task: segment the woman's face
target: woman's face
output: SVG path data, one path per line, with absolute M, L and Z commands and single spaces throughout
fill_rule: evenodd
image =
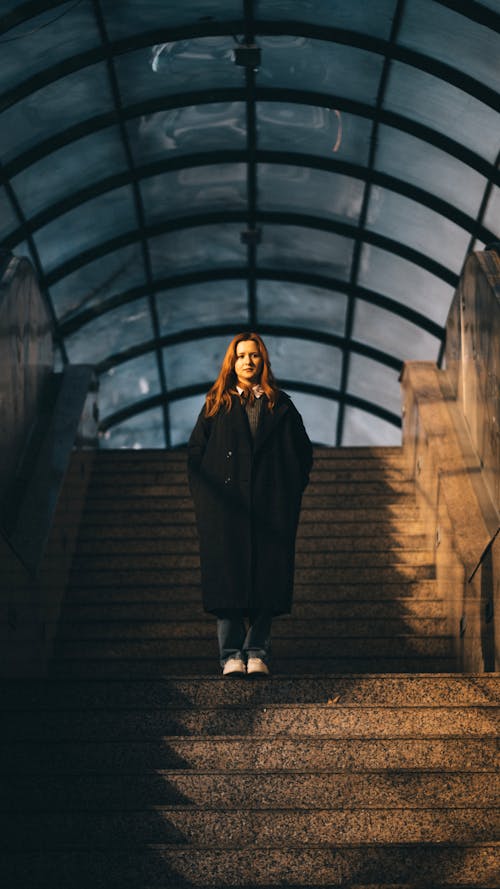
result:
M 236 357 L 234 369 L 237 377 L 238 384 L 242 387 L 254 385 L 260 381 L 263 364 L 263 360 L 259 352 L 257 343 L 252 340 L 238 342 L 236 349 Z

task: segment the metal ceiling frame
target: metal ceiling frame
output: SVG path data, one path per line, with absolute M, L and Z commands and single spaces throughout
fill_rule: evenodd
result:
M 371 415 L 379 418 L 398 428 L 402 426 L 401 417 L 377 404 L 357 396 L 342 392 L 337 389 L 297 381 L 280 379 L 280 385 L 287 391 L 309 394 L 338 402 L 340 408 L 341 404 L 357 408 Z M 99 432 L 105 432 L 115 426 L 133 417 L 158 407 L 163 407 L 163 396 L 159 394 L 134 403 L 109 415 L 99 423 Z M 210 380 L 170 391 L 166 397 L 169 403 L 197 395 L 204 396 L 214 381 Z M 200 409 L 202 403 L 200 399 Z
M 296 152 L 285 152 L 270 150 L 252 149 L 252 180 L 256 178 L 256 167 L 261 164 L 302 167 L 357 179 L 380 187 L 412 200 L 435 212 L 486 242 L 495 238 L 495 234 L 486 228 L 475 218 L 434 194 L 395 176 L 376 170 L 372 162 L 365 165 L 349 162 L 336 158 L 328 158 Z M 134 188 L 134 197 L 138 181 L 181 170 L 213 165 L 245 164 L 249 153 L 242 148 L 182 155 L 133 167 L 133 174 L 130 168 L 97 181 L 60 199 L 29 217 L 24 217 L 19 229 L 11 232 L 5 242 L 15 244 L 25 236 L 26 231 L 32 233 L 86 202 L 113 190 L 129 185 Z M 248 221 L 249 229 L 255 225 L 256 200 L 254 195 Z M 253 195 L 255 190 L 255 182 L 249 188 Z
M 443 327 L 416 310 L 385 295 L 359 285 L 353 286 L 349 281 L 307 272 L 282 271 L 259 266 L 258 275 L 258 282 L 271 281 L 293 284 L 302 284 L 334 293 L 349 295 L 354 292 L 359 300 L 376 306 L 397 315 L 431 334 L 439 340 L 444 340 L 445 331 Z M 70 336 L 92 321 L 112 310 L 132 302 L 145 295 L 145 284 L 130 288 L 84 310 L 75 312 L 71 311 L 58 322 L 63 336 Z M 157 295 L 169 290 L 181 288 L 195 284 L 247 279 L 247 267 L 240 268 L 230 267 L 219 267 L 213 270 L 195 272 L 155 279 L 154 284 Z
M 115 110 L 79 123 L 25 151 L 5 164 L 0 176 L 20 225 L 5 241 L 7 247 L 27 240 L 47 299 L 64 354 L 64 337 L 110 309 L 146 295 L 152 322 L 153 340 L 114 355 L 98 366 L 99 371 L 153 350 L 156 355 L 161 391 L 153 400 L 162 407 L 166 446 L 170 446 L 169 402 L 181 397 L 180 390 L 168 391 L 162 350 L 170 344 L 216 335 L 213 330 L 235 334 L 235 325 L 223 325 L 162 337 L 156 302 L 158 291 L 194 281 L 247 278 L 248 326 L 282 336 L 326 342 L 343 351 L 341 382 L 338 390 L 284 381 L 297 391 L 306 391 L 339 401 L 336 442 L 342 442 L 345 405 L 354 405 L 399 426 L 399 418 L 384 409 L 348 394 L 350 351 L 360 353 L 397 369 L 402 365 L 396 358 L 352 340 L 354 310 L 357 298 L 390 310 L 443 340 L 443 329 L 411 308 L 358 285 L 361 250 L 367 243 L 409 260 L 454 287 L 459 279 L 454 272 L 414 248 L 365 228 L 372 185 L 377 185 L 414 200 L 471 233 L 471 246 L 477 237 L 486 242 L 496 236 L 482 225 L 491 186 L 500 182 L 498 166 L 428 126 L 382 108 L 391 63 L 398 61 L 438 78 L 497 110 L 499 93 L 470 75 L 425 54 L 397 44 L 397 38 L 406 0 L 396 0 L 391 36 L 387 40 L 359 32 L 292 20 L 270 21 L 254 19 L 254 0 L 243 0 L 243 18 L 222 22 L 211 20 L 141 33 L 125 39 L 110 41 L 100 0 L 91 0 L 101 45 L 46 68 L 0 95 L 0 111 L 59 79 L 97 63 L 105 63 Z M 114 63 L 115 57 L 160 42 L 242 34 L 242 44 L 252 44 L 256 37 L 289 35 L 340 44 L 384 57 L 375 105 L 310 91 L 257 87 L 254 69 L 245 67 L 245 87 L 197 91 L 123 106 Z M 223 101 L 245 102 L 247 142 L 245 150 L 179 156 L 167 162 L 135 165 L 126 122 L 144 113 Z M 366 166 L 289 152 L 258 151 L 256 102 L 274 102 L 317 105 L 357 114 L 372 120 L 369 156 Z M 63 198 L 28 219 L 23 214 L 10 179 L 30 165 L 78 139 L 110 126 L 118 127 L 128 169 Z M 374 169 L 379 126 L 391 126 L 424 140 L 481 173 L 487 180 L 482 204 L 475 219 L 425 190 Z M 247 164 L 247 209 L 243 212 L 212 212 L 146 224 L 140 182 L 145 178 L 180 168 L 225 162 Z M 258 175 L 260 163 L 290 164 L 351 176 L 364 182 L 363 206 L 356 225 L 304 213 L 261 211 L 258 206 Z M 88 200 L 120 186 L 132 187 L 137 224 L 136 228 L 82 252 L 44 274 L 33 233 Z M 246 268 L 206 270 L 159 279 L 154 278 L 148 239 L 170 232 L 223 223 L 247 225 L 241 235 L 247 251 Z M 266 224 L 298 226 L 319 230 L 350 239 L 353 243 L 349 280 L 339 281 L 328 276 L 277 269 L 261 269 L 257 261 L 258 227 Z M 146 284 L 120 294 L 61 323 L 57 321 L 50 297 L 50 286 L 87 263 L 134 242 L 141 246 Z M 343 338 L 314 330 L 259 323 L 256 290 L 258 280 L 294 281 L 345 293 L 349 301 Z M 434 0 L 447 8 L 500 32 L 500 15 L 474 0 L 463 0 L 457 10 L 451 0 Z M 41 12 L 63 5 L 65 0 L 27 3 L 0 19 L 0 30 L 5 32 Z M 150 399 L 133 404 L 103 421 L 110 426 L 145 409 Z M 194 385 L 193 395 L 206 390 L 207 384 Z
M 160 43 L 202 39 L 206 37 L 231 37 L 236 34 L 246 34 L 250 24 L 251 33 L 260 37 L 285 35 L 305 37 L 309 39 L 345 45 L 409 65 L 447 82 L 496 110 L 498 102 L 498 93 L 475 78 L 451 66 L 423 53 L 398 45 L 390 39 L 386 40 L 355 31 L 313 24 L 303 21 L 286 19 L 275 21 L 255 19 L 249 10 L 253 7 L 253 0 L 243 0 L 245 9 L 243 18 L 230 21 L 206 21 L 180 26 L 146 31 L 129 38 L 109 42 L 109 51 L 115 57 Z M 63 60 L 38 72 L 0 95 L 0 111 L 48 85 L 64 77 L 90 66 L 106 61 L 108 49 L 101 45 Z M 494 30 L 500 29 L 500 15 L 491 10 L 491 23 L 487 26 Z

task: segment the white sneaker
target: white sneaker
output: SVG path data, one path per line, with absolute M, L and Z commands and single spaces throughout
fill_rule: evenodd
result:
M 245 675 L 246 671 L 246 666 L 244 662 L 240 659 L 235 658 L 231 658 L 223 665 L 223 676 L 240 676 Z
M 268 667 L 262 659 L 258 658 L 249 658 L 247 662 L 247 673 L 250 675 L 269 675 L 270 672 Z

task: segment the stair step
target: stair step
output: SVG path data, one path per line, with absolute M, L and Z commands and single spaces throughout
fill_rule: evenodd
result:
M 326 770 L 311 772 L 270 771 L 266 769 L 243 771 L 224 770 L 218 771 L 157 770 L 128 775 L 125 781 L 123 775 L 39 775 L 34 781 L 33 776 L 18 774 L 4 777 L 0 812 L 22 812 L 28 800 L 30 812 L 117 809 L 123 812 L 159 806 L 179 806 L 217 809 L 223 819 L 225 812 L 239 813 L 244 799 L 246 809 L 321 809 L 338 810 L 410 808 L 496 806 L 500 797 L 500 782 L 498 773 L 468 771 L 466 775 L 450 771 L 428 773 L 424 771 L 386 772 L 369 771 L 357 772 Z
M 319 540 L 346 550 L 375 550 L 401 548 L 420 549 L 428 547 L 428 527 L 420 523 L 410 523 L 397 531 L 391 525 L 373 524 L 369 536 L 365 524 L 361 522 L 353 523 L 318 523 L 301 521 L 298 528 L 297 541 L 298 549 L 309 541 Z M 79 553 L 109 551 L 120 546 L 126 546 L 129 551 L 141 550 L 143 546 L 175 547 L 179 540 L 188 545 L 199 540 L 195 522 L 187 522 L 160 526 L 153 523 L 149 525 L 114 524 L 110 526 L 101 524 L 93 528 L 89 522 L 80 531 L 77 549 Z
M 352 554 L 356 553 L 358 557 L 372 558 L 375 563 L 383 559 L 409 562 L 413 557 L 418 561 L 413 564 L 424 561 L 424 555 L 428 561 L 433 561 L 434 553 L 429 548 L 424 535 L 420 537 L 410 537 L 396 545 L 392 538 L 381 537 L 373 539 L 360 536 L 352 541 L 343 536 L 336 537 L 332 535 L 324 538 L 318 535 L 308 536 L 301 533 L 298 537 L 296 545 L 297 558 L 303 554 L 316 553 L 334 554 L 339 558 L 352 558 Z M 106 537 L 102 536 L 79 541 L 75 559 L 79 562 L 88 562 L 99 557 L 126 555 L 146 558 L 150 555 L 191 554 L 198 555 L 199 546 L 195 528 L 189 535 L 181 528 L 182 534 L 157 536 L 150 532 L 151 536 L 147 538 Z
M 378 620 L 347 618 L 343 620 L 323 618 L 318 620 L 310 619 L 299 620 L 295 618 L 273 620 L 273 639 L 314 639 L 327 638 L 331 640 L 337 637 L 364 638 L 369 641 L 374 637 L 386 638 L 404 634 L 414 634 L 418 636 L 428 636 L 445 635 L 448 621 L 444 618 L 412 618 L 408 617 Z M 65 621 L 61 628 L 60 639 L 65 641 L 76 640 L 126 639 L 141 640 L 163 639 L 169 641 L 175 639 L 206 639 L 213 640 L 215 629 L 214 619 L 199 621 L 192 619 L 181 620 L 176 616 L 169 621 L 155 619 L 147 621 L 139 619 L 127 620 L 111 619 L 105 620 L 101 618 L 93 621 Z
M 126 543 L 121 544 L 121 549 L 117 552 L 85 554 L 77 553 L 73 560 L 72 570 L 79 575 L 101 570 L 110 571 L 114 569 L 123 570 L 134 569 L 143 565 L 148 570 L 157 568 L 167 570 L 175 568 L 199 568 L 200 562 L 197 543 L 191 545 L 179 544 L 170 552 L 166 552 L 161 545 L 152 546 L 146 551 L 128 551 Z M 361 567 L 366 568 L 393 565 L 402 565 L 418 567 L 427 566 L 432 573 L 434 569 L 432 557 L 428 550 L 388 549 L 382 551 L 357 551 L 356 568 Z M 323 568 L 328 569 L 334 566 L 352 569 L 352 552 L 335 549 L 329 550 L 321 540 L 316 545 L 322 549 L 310 547 L 306 549 L 299 545 L 296 552 L 296 564 L 299 569 L 314 568 Z
M 271 845 L 262 837 L 258 843 L 244 848 L 232 845 L 229 838 L 224 847 L 186 845 L 184 849 L 176 845 L 135 846 L 117 850 L 94 849 L 90 857 L 87 850 L 79 851 L 62 850 L 55 856 L 42 858 L 38 852 L 28 852 L 23 856 L 13 853 L 4 856 L 4 873 L 7 885 L 19 887 L 59 885 L 63 873 L 65 885 L 77 886 L 83 873 L 86 884 L 101 889 L 135 889 L 139 887 L 185 889 L 202 886 L 225 887 L 267 887 L 278 884 L 285 874 L 289 889 L 325 886 L 330 888 L 397 889 L 497 889 L 500 859 L 498 843 L 469 842 L 457 845 L 441 843 L 375 845 L 369 844 L 346 846 L 336 843 L 325 848 L 312 842 L 306 847 L 299 845 Z
M 423 580 L 433 580 L 435 575 L 434 566 L 426 564 L 418 566 L 398 564 L 386 566 L 344 566 L 325 568 L 296 568 L 295 579 L 298 584 L 370 584 L 402 583 Z M 155 584 L 170 584 L 191 585 L 200 583 L 200 572 L 193 568 L 174 568 L 167 565 L 163 568 L 114 568 L 86 569 L 72 572 L 71 583 L 77 582 L 79 586 L 93 587 L 108 586 L 112 583 L 118 585 L 134 585 L 139 588 Z
M 361 601 L 293 602 L 293 620 L 345 620 L 354 619 L 377 620 L 437 619 L 445 616 L 444 604 L 442 600 L 395 599 L 378 601 Z M 166 602 L 159 596 L 156 601 L 120 602 L 113 603 L 98 601 L 79 604 L 65 602 L 60 625 L 64 629 L 68 623 L 76 622 L 117 620 L 134 621 L 178 621 L 193 620 L 204 621 L 213 628 L 214 624 L 214 616 L 203 613 L 201 602 L 187 601 L 182 597 L 172 602 Z M 272 626 L 278 628 L 290 619 L 286 618 L 275 618 Z
M 409 635 L 372 637 L 368 638 L 337 636 L 327 637 L 293 638 L 273 637 L 272 650 L 275 658 L 310 657 L 314 654 L 318 658 L 331 657 L 334 651 L 336 657 L 364 656 L 399 657 L 418 656 L 441 657 L 452 656 L 452 640 L 447 636 L 418 636 Z M 206 638 L 154 638 L 138 639 L 120 638 L 117 634 L 111 638 L 99 639 L 90 638 L 69 640 L 59 639 L 56 644 L 55 655 L 59 660 L 78 658 L 173 658 L 180 659 L 216 657 L 218 652 L 215 630 Z
M 390 771 L 407 769 L 485 771 L 498 768 L 498 739 L 485 737 L 409 738 L 389 737 L 381 738 L 295 738 L 285 737 L 253 738 L 250 746 L 247 737 L 233 735 L 229 737 L 210 734 L 202 737 L 182 737 L 162 736 L 155 740 L 85 739 L 43 741 L 37 738 L 31 741 L 17 740 L 9 746 L 2 744 L 2 758 L 0 774 L 19 772 L 36 776 L 40 773 L 54 770 L 57 763 L 57 771 L 82 774 L 118 772 L 123 775 L 150 769 L 219 770 L 226 768 L 234 770 L 262 769 L 323 770 L 326 763 L 333 763 L 337 769 Z
M 114 484 L 119 487 L 129 483 L 135 486 L 150 485 L 165 486 L 183 484 L 188 487 L 187 462 L 180 463 L 151 466 L 138 464 L 134 466 L 128 466 L 125 473 L 121 466 L 95 467 L 91 477 L 90 486 L 96 492 L 102 485 L 107 486 Z M 310 474 L 310 483 L 315 484 L 323 481 L 330 482 L 374 483 L 381 485 L 402 482 L 407 484 L 410 489 L 414 489 L 414 481 L 409 477 L 406 467 L 396 465 L 383 467 L 366 462 L 337 466 L 327 459 L 316 458 Z
M 267 682 L 229 682 L 218 676 L 207 678 L 164 678 L 157 680 L 82 680 L 76 681 L 60 679 L 42 680 L 19 680 L 14 684 L 6 682 L 0 683 L 0 706 L 7 709 L 62 709 L 142 707 L 165 707 L 173 705 L 192 706 L 265 706 L 273 704 L 331 704 L 331 699 L 338 696 L 343 706 L 349 705 L 402 707 L 415 706 L 467 706 L 471 705 L 500 706 L 500 686 L 498 674 L 445 674 L 430 676 L 426 674 L 395 674 L 391 676 L 374 674 L 349 676 L 339 674 L 317 677 L 290 675 L 285 678 L 270 677 Z
M 337 672 L 356 674 L 377 672 L 390 674 L 395 672 L 416 673 L 425 671 L 430 674 L 456 671 L 456 658 L 452 656 L 394 656 L 387 657 L 368 653 L 363 656 L 339 656 L 331 655 L 327 657 L 286 657 L 275 658 L 273 664 L 273 673 L 277 676 L 294 674 L 322 676 Z M 110 678 L 143 678 L 163 676 L 213 676 L 220 671 L 214 656 L 208 657 L 177 658 L 169 657 L 148 659 L 128 658 L 68 658 L 61 661 L 54 660 L 51 666 L 51 675 L 78 678 L 91 678 L 95 677 Z
M 156 601 L 160 599 L 166 602 L 179 599 L 201 603 L 201 589 L 198 575 L 189 582 L 176 580 L 170 571 L 167 578 L 162 572 L 155 576 L 154 583 L 143 578 L 141 582 L 130 578 L 130 573 L 119 581 L 115 573 L 112 577 L 101 577 L 99 583 L 95 577 L 90 581 L 85 581 L 80 575 L 72 578 L 72 582 L 67 594 L 69 602 L 105 602 L 117 601 L 126 602 L 131 600 Z M 370 582 L 338 582 L 338 571 L 335 582 L 311 583 L 295 582 L 294 605 L 301 602 L 372 601 L 391 601 L 394 597 L 414 599 L 434 599 L 436 595 L 436 581 L 427 579 L 415 581 L 401 576 L 389 582 L 380 581 Z
M 370 843 L 391 844 L 397 836 L 400 843 L 455 843 L 483 842 L 494 836 L 500 814 L 500 809 L 460 808 L 450 808 L 441 805 L 431 808 L 416 808 L 401 806 L 392 808 L 320 809 L 309 810 L 244 808 L 230 821 L 217 809 L 152 806 L 133 812 L 115 812 L 104 810 L 88 812 L 47 812 L 41 817 L 30 812 L 21 817 L 12 812 L 3 831 L 3 843 L 22 852 L 34 847 L 30 838 L 38 837 L 45 847 L 56 849 L 116 848 L 142 844 L 203 845 L 212 847 L 253 846 L 261 842 L 272 844 L 299 844 L 321 846 L 362 844 L 370 836 Z
M 96 452 L 94 466 L 99 467 L 107 465 L 114 466 L 153 464 L 173 464 L 186 461 L 187 453 L 187 447 L 182 447 L 174 450 L 166 450 L 161 448 L 123 449 L 104 449 Z M 321 446 L 315 445 L 313 449 L 314 459 L 319 458 L 341 463 L 347 460 L 363 463 L 367 460 L 371 460 L 382 466 L 395 462 L 407 465 L 402 446 L 355 446 L 341 447 Z
M 170 526 L 189 523 L 193 525 L 195 520 L 194 510 L 191 500 L 185 499 L 172 505 L 160 500 L 153 509 L 149 501 L 147 507 L 140 509 L 136 501 L 132 500 L 127 504 L 120 500 L 107 504 L 105 500 L 94 502 L 92 509 L 86 508 L 82 517 L 83 528 L 104 526 L 111 528 L 118 528 L 123 526 L 148 525 Z M 346 507 L 344 498 L 325 507 L 318 502 L 318 497 L 313 501 L 304 501 L 299 524 L 318 523 L 361 523 L 369 530 L 374 525 L 383 526 L 384 530 L 393 529 L 395 533 L 404 532 L 410 523 L 421 523 L 421 517 L 416 506 L 403 506 L 397 503 L 385 503 L 374 507 L 367 503 L 361 504 L 357 508 Z M 71 512 L 68 512 L 68 522 L 72 521 Z
M 403 479 L 345 480 L 332 480 L 328 473 L 328 481 L 312 477 L 304 496 L 309 499 L 319 496 L 338 498 L 347 497 L 354 502 L 358 502 L 360 498 L 385 497 L 397 499 L 407 498 L 410 504 L 414 501 L 415 482 Z M 142 498 L 149 500 L 153 499 L 182 500 L 190 495 L 187 478 L 178 477 L 165 483 L 148 484 L 122 476 L 114 481 L 107 482 L 103 480 L 90 482 L 87 492 L 87 503 L 91 509 L 94 501 L 104 499 L 127 499 L 132 497 L 139 502 Z
M 468 707 L 422 706 L 393 708 L 385 706 L 346 706 L 341 703 L 337 705 L 318 704 L 223 707 L 185 707 L 121 709 L 69 711 L 40 711 L 35 723 L 29 711 L 11 711 L 3 727 L 3 740 L 69 741 L 156 740 L 173 735 L 234 735 L 265 739 L 281 737 L 319 738 L 386 738 L 479 737 L 494 738 L 498 736 L 499 722 L 498 707 L 480 705 Z
M 85 511 L 87 514 L 105 510 L 112 514 L 121 510 L 143 511 L 145 500 L 147 512 L 152 513 L 156 510 L 168 508 L 182 511 L 193 510 L 193 501 L 187 490 L 183 487 L 177 491 L 175 487 L 157 487 L 141 494 L 133 490 L 132 486 L 126 485 L 121 489 L 111 485 L 108 492 L 102 488 L 97 491 L 89 490 Z M 357 487 L 354 492 L 351 484 L 337 486 L 333 485 L 331 493 L 326 492 L 324 485 L 319 486 L 316 492 L 307 488 L 303 498 L 304 508 L 345 508 L 348 497 L 349 508 L 360 510 L 380 507 L 396 509 L 418 510 L 413 495 L 389 490 L 364 491 Z

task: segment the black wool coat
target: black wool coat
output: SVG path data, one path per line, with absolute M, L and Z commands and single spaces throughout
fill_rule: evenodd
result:
M 281 392 L 273 411 L 269 411 L 265 395 L 256 435 L 253 441 L 245 409 L 234 395 L 231 411 L 222 410 L 214 417 L 207 420 L 202 409 L 188 443 L 188 475 L 195 508 L 199 537 L 204 610 L 217 614 L 233 609 L 250 610 L 264 607 L 275 614 L 288 613 L 292 606 L 295 543 L 302 493 L 308 481 L 312 462 L 312 448 L 300 415 L 287 394 Z

